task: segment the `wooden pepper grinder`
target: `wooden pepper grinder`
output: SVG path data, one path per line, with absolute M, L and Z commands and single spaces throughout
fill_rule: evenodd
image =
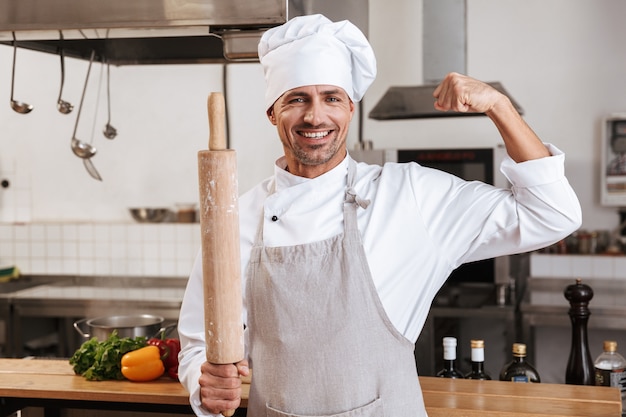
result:
M 591 314 L 588 306 L 589 302 L 593 297 L 593 289 L 587 285 L 581 283 L 581 279 L 577 279 L 575 284 L 567 286 L 564 292 L 564 296 L 570 303 L 569 315 L 572 323 L 572 331 L 571 348 L 566 373 L 566 384 L 583 385 L 595 385 L 594 372 L 594 364 L 592 360 L 588 344 L 587 325 L 589 317 Z

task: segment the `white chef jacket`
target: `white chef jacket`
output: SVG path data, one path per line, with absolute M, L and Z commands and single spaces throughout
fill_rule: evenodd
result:
M 564 174 L 564 154 L 554 146 L 546 144 L 552 156 L 517 164 L 507 156 L 501 165 L 501 171 L 513 186 L 509 189 L 502 189 L 477 181 L 466 181 L 448 173 L 411 163 L 388 163 L 382 166 L 358 163 L 355 190 L 358 197 L 372 201 L 366 209 L 359 208 L 357 221 L 370 270 L 379 296 L 391 322 L 408 339 L 415 343 L 427 317 L 433 299 L 451 272 L 463 263 L 505 255 L 531 251 L 551 244 L 565 237 L 581 226 L 581 210 L 578 200 Z M 326 239 L 343 232 L 343 206 L 349 154 L 340 165 L 320 176 L 312 179 L 295 176 L 285 171 L 286 162 L 283 156 L 276 162 L 274 175 L 240 197 L 241 264 L 244 275 L 259 222 L 263 219 L 263 237 L 265 246 L 292 246 Z M 201 365 L 205 360 L 201 258 L 197 256 L 183 301 L 178 325 L 182 346 L 179 371 L 181 382 L 189 389 L 192 407 L 201 416 L 197 391 Z M 244 276 L 244 318 L 245 322 L 245 280 Z

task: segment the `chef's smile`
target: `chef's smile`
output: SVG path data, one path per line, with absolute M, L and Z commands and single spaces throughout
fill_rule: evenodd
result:
M 296 129 L 296 136 L 298 136 L 298 140 L 302 142 L 303 146 L 310 145 L 308 146 L 317 147 L 322 146 L 330 141 L 332 141 L 335 135 L 331 134 L 336 131 L 335 129 L 317 130 L 300 130 Z
M 331 133 L 330 129 L 322 132 L 314 132 L 298 131 L 298 134 L 307 138 L 314 139 L 320 139 L 324 138 L 330 134 Z

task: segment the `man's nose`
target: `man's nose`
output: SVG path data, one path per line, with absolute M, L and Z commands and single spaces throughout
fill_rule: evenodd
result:
M 321 121 L 321 106 L 316 103 L 311 103 L 309 107 L 305 110 L 304 119 L 305 122 L 314 126 L 319 124 Z

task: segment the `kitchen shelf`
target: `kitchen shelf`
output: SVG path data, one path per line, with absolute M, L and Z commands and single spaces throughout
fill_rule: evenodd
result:
M 10 357 L 23 357 L 23 321 L 30 319 L 56 319 L 59 344 L 56 355 L 63 357 L 70 356 L 84 341 L 72 326 L 77 319 L 129 314 L 151 314 L 161 316 L 170 323 L 177 322 L 186 282 L 178 278 L 156 278 L 150 277 L 136 278 L 130 277 L 122 278 L 100 277 L 58 277 L 56 282 L 43 284 L 11 293 L 0 294 L 0 320 L 4 320 L 7 325 L 6 336 L 6 355 Z

